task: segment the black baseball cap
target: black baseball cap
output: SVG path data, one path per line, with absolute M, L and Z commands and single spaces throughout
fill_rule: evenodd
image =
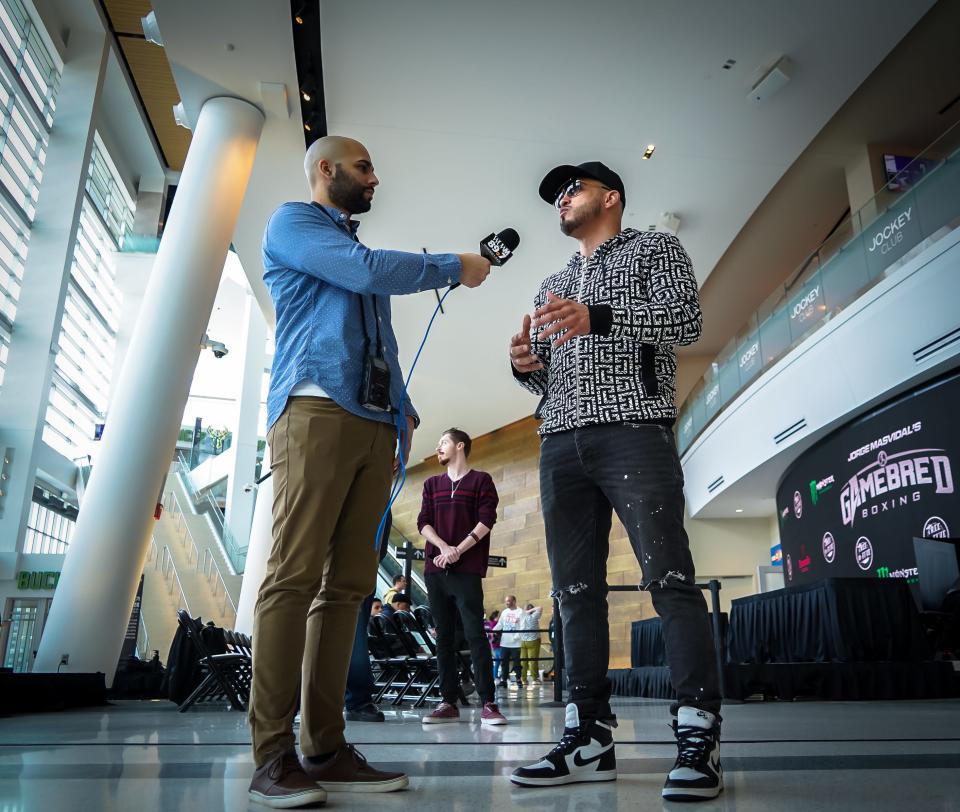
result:
M 625 191 L 623 182 L 619 175 L 600 161 L 592 161 L 576 165 L 561 165 L 551 170 L 540 183 L 539 190 L 539 195 L 543 200 L 552 205 L 555 203 L 557 195 L 568 183 L 576 179 L 584 178 L 593 179 L 610 188 L 619 192 L 623 204 L 625 207 Z

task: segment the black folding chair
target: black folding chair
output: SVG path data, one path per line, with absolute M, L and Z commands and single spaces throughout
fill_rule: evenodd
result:
M 249 699 L 252 668 L 250 656 L 237 650 L 222 654 L 212 654 L 203 640 L 202 632 L 204 628 L 200 621 L 194 619 L 183 609 L 177 611 L 178 622 L 194 645 L 199 656 L 199 664 L 205 673 L 200 683 L 179 708 L 179 712 L 184 712 L 197 703 L 207 701 L 226 701 L 231 709 L 246 710 Z
M 408 667 L 408 659 L 405 648 L 398 638 L 398 631 L 395 624 L 383 615 L 371 616 L 368 626 L 368 646 L 373 664 L 380 672 L 375 677 L 375 685 L 381 686 L 373 701 L 379 703 L 394 688 L 405 684 Z M 402 681 L 396 682 L 402 674 Z
M 413 614 L 421 626 L 424 630 L 435 629 L 436 625 L 435 621 L 429 607 L 422 605 L 413 608 Z
M 401 610 L 395 612 L 391 618 L 398 627 L 401 639 L 405 640 L 419 667 L 411 675 L 407 685 L 402 691 L 401 696 L 413 687 L 417 687 L 420 693 L 413 705 L 414 708 L 422 707 L 439 682 L 439 672 L 435 642 L 427 629 L 423 627 L 413 613 Z M 425 681 L 429 677 L 429 682 Z
M 415 627 L 416 623 L 411 614 L 404 612 L 402 620 L 397 617 L 401 612 L 396 612 L 390 617 L 381 615 L 371 618 L 371 625 L 379 643 L 394 653 L 384 664 L 391 670 L 375 701 L 380 701 L 391 689 L 398 689 L 392 701 L 392 705 L 399 705 L 404 701 L 408 692 L 415 689 L 423 694 L 423 690 L 429 683 L 425 682 L 430 669 L 436 669 L 436 658 L 431 654 L 425 654 L 417 637 L 410 632 L 411 622 Z

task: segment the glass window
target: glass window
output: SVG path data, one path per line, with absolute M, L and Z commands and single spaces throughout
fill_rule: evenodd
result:
M 75 522 L 37 502 L 32 502 L 30 507 L 23 550 L 23 554 L 66 554 L 72 535 Z
M 74 258 L 61 327 L 43 439 L 66 456 L 73 458 L 87 454 L 98 423 L 103 423 L 108 405 L 121 301 L 117 288 L 112 257 L 121 247 L 125 236 L 132 228 L 135 206 L 99 136 L 95 134 L 77 233 Z
M 0 0 L 0 386 L 2 382 L 22 281 L 23 271 L 60 79 L 60 71 L 54 57 L 48 50 L 21 0 Z

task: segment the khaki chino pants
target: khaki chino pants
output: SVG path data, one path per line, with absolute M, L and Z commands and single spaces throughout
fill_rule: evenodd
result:
M 301 751 L 308 757 L 331 752 L 344 745 L 342 712 L 347 674 L 360 602 L 374 590 L 378 561 L 375 540 L 378 523 L 389 497 L 397 432 L 393 425 L 354 416 L 326 398 L 294 397 L 268 433 L 274 490 L 273 513 L 273 544 L 256 606 L 253 635 L 253 674 L 249 718 L 256 766 L 262 766 L 274 752 L 294 748 L 293 722 L 298 696 L 302 694 Z
M 539 639 L 532 641 L 521 641 L 521 670 L 524 680 L 540 680 L 540 663 L 539 659 L 540 655 L 541 641 Z

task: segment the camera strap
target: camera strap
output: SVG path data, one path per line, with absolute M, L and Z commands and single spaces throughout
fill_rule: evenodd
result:
M 377 298 L 375 294 L 371 296 L 374 318 L 376 341 L 376 357 L 383 359 L 384 355 L 380 326 L 380 321 L 377 304 Z M 366 353 L 370 355 L 370 334 L 367 326 L 365 309 L 365 296 L 357 294 L 359 300 L 361 323 L 366 345 Z M 339 229 L 346 230 L 353 241 L 359 243 L 358 237 L 348 227 L 344 229 L 343 225 L 321 204 L 315 201 L 311 201 L 311 205 L 323 212 L 334 224 Z
M 380 329 L 380 320 L 377 306 L 376 295 L 371 295 L 374 318 L 376 341 L 376 353 L 378 358 L 384 358 L 383 348 Z M 362 294 L 357 294 L 359 299 L 362 330 L 364 334 L 367 347 L 367 352 L 369 355 L 370 337 L 367 326 L 365 312 L 365 298 Z

